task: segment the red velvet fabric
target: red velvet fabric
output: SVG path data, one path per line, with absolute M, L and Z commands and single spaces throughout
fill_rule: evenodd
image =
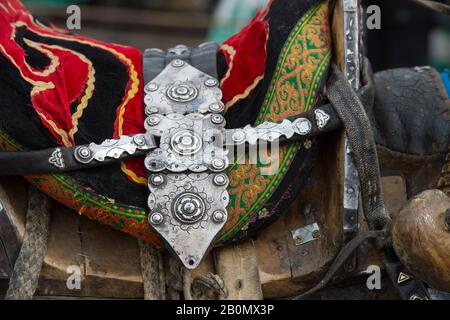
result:
M 27 8 L 18 1 L 14 0 L 0 0 L 0 32 L 0 53 L 19 69 L 23 79 L 33 86 L 31 97 L 32 105 L 44 124 L 56 140 L 62 145 L 74 145 L 73 135 L 76 131 L 77 119 L 83 116 L 84 109 L 96 107 L 89 104 L 88 98 L 97 84 L 95 80 L 95 69 L 88 60 L 77 52 L 63 47 L 32 42 L 26 44 L 47 56 L 52 63 L 43 70 L 38 70 L 27 64 L 25 51 L 16 41 L 15 36 L 17 28 L 25 27 L 32 32 L 42 36 L 87 44 L 99 49 L 111 52 L 126 66 L 130 74 L 129 86 L 133 81 L 131 70 L 135 69 L 134 82 L 138 83 L 137 88 L 134 93 L 127 90 L 123 98 L 123 105 L 117 106 L 117 114 L 122 111 L 125 116 L 123 123 L 123 130 L 119 128 L 119 115 L 116 121 L 116 132 L 131 133 L 141 132 L 143 128 L 142 100 L 143 98 L 141 64 L 142 55 L 140 51 L 134 48 L 99 41 L 80 36 L 69 34 L 67 30 L 62 30 L 55 27 L 48 27 L 34 20 Z M 72 114 L 70 107 L 74 102 L 78 102 L 80 106 L 77 115 Z M 87 103 L 83 105 L 83 96 Z
M 243 28 L 240 32 L 226 40 L 221 47 L 221 49 L 226 58 L 229 68 L 221 83 L 221 88 L 223 92 L 223 102 L 228 106 L 249 94 L 256 84 L 255 81 L 264 74 L 266 62 L 266 46 L 268 38 L 268 22 L 266 19 L 266 15 L 269 10 L 272 0 L 263 11 L 259 11 L 247 26 Z

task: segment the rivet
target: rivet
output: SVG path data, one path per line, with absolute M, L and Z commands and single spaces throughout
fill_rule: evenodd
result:
M 306 118 L 298 118 L 296 122 L 296 126 L 300 135 L 306 135 L 311 131 L 312 127 L 311 121 Z
M 153 106 L 149 106 L 145 108 L 145 114 L 148 116 L 152 114 L 160 112 L 159 111 L 159 109 L 157 107 Z
M 156 174 L 151 176 L 150 180 L 153 185 L 157 186 L 161 185 L 164 181 L 164 177 L 163 176 L 159 174 Z
M 215 175 L 213 179 L 214 184 L 216 184 L 218 186 L 222 186 L 226 184 L 228 180 L 227 176 L 224 174 L 217 174 L 219 175 Z
M 214 222 L 219 223 L 224 221 L 226 216 L 224 212 L 220 210 L 218 210 L 214 212 L 212 217 Z
M 157 225 L 163 222 L 163 217 L 161 213 L 156 212 L 152 214 L 151 215 L 149 219 L 149 220 L 152 225 Z
M 88 157 L 90 154 L 91 153 L 89 148 L 85 147 L 79 149 L 79 154 L 83 157 Z
M 141 146 L 145 145 L 145 139 L 144 135 L 140 134 L 141 135 L 136 135 L 133 137 L 133 141 L 136 145 Z
M 148 85 L 147 83 L 146 89 L 151 92 L 156 91 L 158 89 L 158 85 L 156 83 L 152 82 L 151 81 Z
M 186 63 L 183 60 L 179 59 L 174 59 L 171 63 L 172 66 L 175 67 L 180 67 L 184 65 Z
M 215 124 L 220 124 L 224 122 L 224 117 L 222 115 L 218 114 L 213 114 L 211 117 L 211 122 Z
M 246 136 L 245 132 L 241 130 L 239 130 L 235 132 L 232 135 L 232 140 L 237 143 L 241 142 L 245 140 L 245 136 Z
M 223 104 L 219 103 L 212 103 L 209 107 L 209 108 L 211 112 L 220 113 L 224 111 L 224 107 Z
M 210 79 L 205 80 L 204 84 L 208 87 L 213 87 L 218 85 L 218 81 L 217 80 L 213 78 L 208 78 Z
M 159 117 L 153 116 L 149 116 L 151 117 L 148 117 L 146 121 L 148 125 L 153 126 L 157 125 L 160 121 Z
M 221 159 L 214 159 L 212 162 L 212 167 L 217 170 L 220 170 L 224 168 L 225 166 L 225 162 Z

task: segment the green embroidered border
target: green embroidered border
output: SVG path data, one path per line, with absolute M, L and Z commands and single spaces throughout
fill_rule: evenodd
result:
M 236 235 L 246 223 L 248 223 L 255 213 L 262 209 L 264 205 L 271 195 L 271 190 L 279 186 L 291 164 L 300 146 L 299 143 L 288 145 L 284 154 L 277 174 L 268 179 L 270 181 L 266 186 L 264 191 L 258 194 L 256 201 L 246 210 L 246 214 L 240 216 L 237 222 L 230 228 L 223 231 L 219 239 L 219 242 L 229 239 Z M 267 116 L 270 116 L 270 108 L 277 90 L 277 86 L 284 71 L 288 68 L 286 65 L 286 60 L 290 53 L 292 46 L 298 41 L 298 37 L 310 21 L 315 18 L 317 13 L 326 3 L 322 2 L 309 10 L 300 20 L 289 36 L 283 48 L 276 67 L 275 74 L 277 76 L 273 78 L 262 107 L 262 111 L 258 117 L 256 124 L 259 124 L 265 121 Z M 329 64 L 331 55 L 331 48 L 329 48 L 315 71 L 312 80 L 312 84 L 309 90 L 304 111 L 308 111 L 312 106 L 316 95 L 312 93 L 317 91 L 318 87 Z M 230 205 L 235 205 L 236 195 L 230 195 Z M 234 164 L 228 171 L 236 170 L 238 165 Z M 258 168 L 263 165 L 257 164 Z M 302 88 L 296 88 L 298 91 Z

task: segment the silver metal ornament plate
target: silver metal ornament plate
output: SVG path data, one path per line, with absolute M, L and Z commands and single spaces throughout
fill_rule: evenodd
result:
M 211 174 L 205 173 L 178 174 L 174 173 L 149 175 L 149 183 L 150 195 L 148 200 L 149 214 L 149 222 L 164 239 L 179 258 L 186 268 L 193 269 L 197 267 L 213 242 L 225 224 L 227 219 L 226 207 L 229 201 L 229 196 L 227 192 L 228 179 L 224 173 Z

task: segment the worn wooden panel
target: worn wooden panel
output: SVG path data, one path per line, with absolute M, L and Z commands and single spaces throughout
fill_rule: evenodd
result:
M 0 197 L 5 206 L 6 210 L 7 211 L 12 222 L 17 229 L 18 235 L 20 239 L 23 239 L 25 222 L 27 209 L 28 205 L 28 184 L 23 178 L 15 177 L 0 177 Z
M 111 228 L 86 219 L 81 219 L 80 228 L 81 234 L 82 250 L 85 260 L 85 274 L 86 278 L 85 283 L 87 295 L 116 296 L 143 297 L 142 279 L 139 258 L 139 250 L 136 239 L 130 236 L 115 230 Z
M 14 179 L 3 177 L 0 180 L 0 198 L 1 202 L 0 215 L 0 278 L 4 284 L 0 286 L 0 294 L 6 292 L 7 284 L 13 270 L 13 265 L 19 253 L 24 232 L 24 221 L 27 208 L 27 201 L 22 201 L 20 197 L 16 199 L 13 194 L 23 190 L 23 197 L 27 197 L 27 187 L 24 180 Z
M 396 215 L 407 202 L 407 193 L 405 181 L 401 176 L 387 176 L 381 178 L 381 181 L 384 198 L 386 208 L 388 212 L 392 215 Z
M 59 204 L 54 202 L 50 224 L 48 248 L 41 274 L 37 295 L 69 295 L 97 297 L 138 298 L 143 298 L 142 280 L 139 260 L 139 252 L 136 239 L 119 231 L 90 220 Z M 0 182 L 0 197 L 5 206 L 13 224 L 21 238 L 23 237 L 26 213 L 28 202 L 28 183 L 20 177 L 1 177 Z M 79 266 L 82 274 L 81 290 L 68 290 L 66 284 L 68 276 L 67 270 L 68 266 Z
M 329 264 L 337 254 L 342 242 L 342 169 L 343 155 L 342 140 L 339 135 L 335 136 L 329 134 L 324 136 L 318 158 L 322 161 L 317 161 L 311 179 L 299 197 L 284 216 L 277 222 L 259 235 L 255 241 L 262 285 L 265 298 L 272 298 L 293 295 L 310 287 L 320 281 Z M 315 222 L 319 224 L 320 232 L 320 238 L 311 242 L 296 246 L 292 236 L 292 231 Z
M 47 252 L 41 272 L 37 295 L 78 295 L 83 294 L 83 290 L 68 290 L 66 282 L 70 275 L 67 271 L 68 266 L 78 266 L 82 272 L 84 269 L 84 261 L 81 255 L 81 244 L 79 232 L 79 216 L 69 209 L 55 202 L 54 201 L 49 229 L 49 235 Z
M 260 234 L 255 241 L 255 245 L 262 288 L 265 298 L 289 295 L 296 288 L 290 283 L 291 275 L 291 263 L 287 244 L 290 236 L 290 232 L 286 227 L 284 218 L 281 218 L 267 229 Z
M 259 276 L 258 267 L 258 263 L 254 244 L 252 240 L 247 240 L 246 242 L 219 248 L 215 250 L 216 264 L 217 273 L 223 280 L 228 291 L 228 296 L 222 298 L 226 300 L 236 300 L 240 299 L 251 300 L 258 300 L 263 298 Z
M 88 297 L 143 298 L 142 278 L 139 261 L 139 252 L 136 240 L 125 234 L 78 215 L 73 211 L 56 204 L 52 214 L 50 229 L 48 253 L 45 258 L 37 295 L 68 295 Z M 66 282 L 70 275 L 67 271 L 68 266 L 78 266 L 81 271 L 81 289 L 68 290 Z

